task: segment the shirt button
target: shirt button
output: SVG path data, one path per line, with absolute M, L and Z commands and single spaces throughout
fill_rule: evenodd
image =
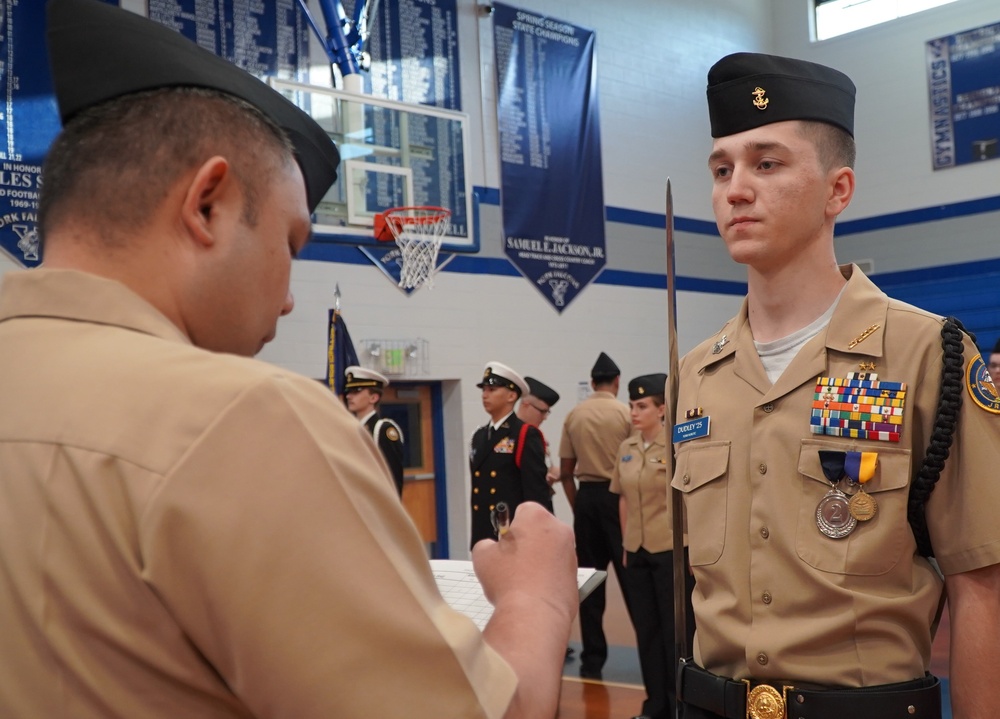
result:
M 769 536 L 769 529 L 765 526 L 766 527 L 761 527 L 760 531 L 760 535 L 766 540 Z
M 769 660 L 766 654 L 760 651 L 756 658 L 759 665 L 763 666 L 767 664 Z
M 690 484 L 690 475 L 686 474 L 683 477 L 682 482 L 685 486 Z
M 771 603 L 772 599 L 772 594 L 771 596 L 769 592 L 764 592 L 762 596 L 762 600 L 764 604 L 769 605 Z
M 765 413 L 769 413 L 773 412 L 774 408 L 774 404 L 769 402 L 769 403 L 764 404 L 762 408 Z
M 767 470 L 767 465 L 764 463 L 760 463 L 758 467 L 758 471 L 761 475 L 766 474 Z

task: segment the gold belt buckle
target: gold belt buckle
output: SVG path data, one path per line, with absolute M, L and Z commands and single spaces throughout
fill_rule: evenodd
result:
M 780 694 L 777 689 L 767 684 L 760 684 L 753 687 L 748 679 L 743 680 L 747 687 L 746 712 L 747 719 L 786 719 L 787 697 L 788 690 L 794 690 L 793 686 L 783 685 Z

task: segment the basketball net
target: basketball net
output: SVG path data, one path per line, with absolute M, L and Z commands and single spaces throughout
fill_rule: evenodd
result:
M 421 207 L 400 207 L 387 210 L 376 217 L 375 234 L 380 241 L 390 239 L 385 230 L 389 230 L 401 252 L 399 288 L 414 289 L 423 286 L 432 288 L 437 256 L 452 213 L 443 207 Z

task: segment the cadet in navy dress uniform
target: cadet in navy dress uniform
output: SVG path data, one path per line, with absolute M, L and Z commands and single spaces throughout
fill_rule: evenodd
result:
M 472 482 L 471 505 L 471 547 L 481 539 L 497 537 L 490 516 L 499 501 L 507 503 L 512 519 L 518 505 L 525 501 L 535 501 L 552 512 L 551 494 L 546 478 L 544 441 L 538 428 L 524 422 L 515 415 L 514 406 L 518 399 L 530 391 L 523 377 L 498 361 L 486 365 L 482 381 L 476 385 L 482 389 L 483 407 L 490 416 L 490 422 L 475 431 L 471 442 L 470 467 Z
M 403 436 L 399 427 L 393 420 L 380 417 L 378 411 L 384 389 L 390 381 L 380 373 L 358 366 L 349 366 L 345 373 L 345 401 L 349 411 L 366 426 L 380 450 L 390 470 L 398 494 L 402 497 L 404 477 Z

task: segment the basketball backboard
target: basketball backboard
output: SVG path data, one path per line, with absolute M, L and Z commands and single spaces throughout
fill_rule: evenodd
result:
M 376 245 L 373 228 L 375 214 L 393 207 L 423 205 L 443 207 L 451 210 L 451 220 L 441 247 L 442 252 L 478 252 L 478 240 L 473 227 L 473 200 L 470 182 L 468 117 L 464 113 L 428 106 L 402 102 L 271 78 L 269 84 L 311 115 L 327 132 L 339 148 L 342 159 L 340 178 L 316 209 L 314 229 L 316 239 L 355 245 Z

